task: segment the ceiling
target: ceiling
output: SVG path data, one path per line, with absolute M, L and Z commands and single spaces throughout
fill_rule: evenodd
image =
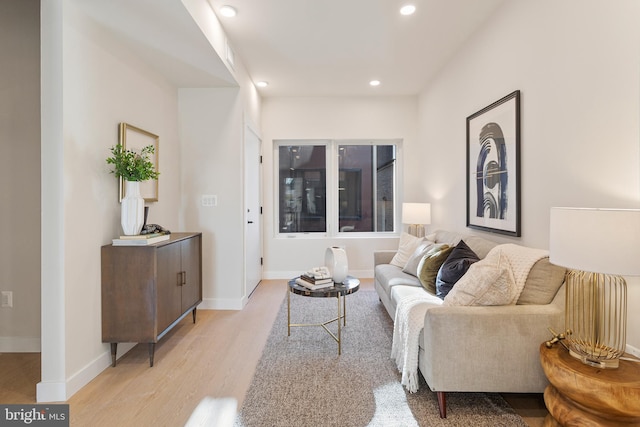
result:
M 268 87 L 259 89 L 262 96 L 334 96 L 417 95 L 444 65 L 505 0 L 207 0 L 221 23 L 237 60 L 242 62 L 254 82 L 264 80 L 270 82 Z M 116 49 L 122 48 L 163 74 L 178 87 L 216 87 L 237 85 L 233 77 L 180 0 L 72 0 L 80 12 L 110 34 Z M 218 9 L 223 5 L 232 5 L 239 12 L 235 18 L 222 17 Z M 402 16 L 399 12 L 400 7 L 411 2 L 418 8 L 412 16 Z M 382 83 L 375 88 L 368 85 L 373 78 Z
M 233 51 L 240 58 L 254 82 L 264 80 L 269 82 L 269 87 L 258 90 L 264 96 L 310 96 L 413 95 L 418 93 L 474 32 L 505 0 L 209 0 L 226 33 Z M 220 15 L 219 7 L 229 4 L 237 9 L 237 16 L 231 19 Z M 417 8 L 415 14 L 408 16 L 399 15 L 400 6 L 412 2 Z M 381 84 L 375 88 L 368 85 L 371 79 L 381 80 Z

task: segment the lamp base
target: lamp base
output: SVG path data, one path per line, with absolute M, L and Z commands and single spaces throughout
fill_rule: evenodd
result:
M 570 348 L 568 353 L 573 357 L 579 360 L 584 364 L 597 368 L 606 369 L 617 369 L 619 366 L 619 358 L 609 359 L 598 359 L 594 357 L 576 352 Z
M 616 369 L 619 365 L 619 359 L 624 353 L 626 345 L 626 310 L 627 306 L 626 281 L 620 276 L 588 272 L 576 270 L 570 270 L 566 277 L 566 282 L 565 342 L 572 356 L 583 363 L 597 368 Z
M 419 237 L 424 237 L 425 235 L 425 229 L 423 225 L 419 224 L 412 224 L 408 226 L 408 233 L 414 236 Z

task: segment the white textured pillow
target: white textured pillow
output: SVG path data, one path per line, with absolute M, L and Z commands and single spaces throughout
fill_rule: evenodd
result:
M 407 262 L 418 246 L 422 243 L 424 239 L 403 232 L 400 237 L 399 245 L 398 250 L 389 264 L 397 266 L 401 268 L 404 268 Z
M 491 250 L 485 258 L 471 265 L 468 270 L 453 287 L 444 300 L 443 305 L 454 306 L 490 306 L 515 304 L 519 293 L 513 273 L 505 254 L 500 250 Z

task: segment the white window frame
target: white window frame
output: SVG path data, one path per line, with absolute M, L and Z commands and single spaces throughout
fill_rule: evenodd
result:
M 276 238 L 309 238 L 314 239 L 339 238 L 368 238 L 397 237 L 403 228 L 399 217 L 402 183 L 402 138 L 390 138 L 388 139 L 282 139 L 274 140 L 273 146 L 274 172 L 274 233 Z M 337 191 L 339 178 L 338 155 L 338 149 L 339 145 L 395 145 L 394 192 L 394 231 L 340 232 L 339 227 L 339 211 L 338 206 L 339 196 Z M 280 232 L 280 205 L 279 200 L 280 196 L 279 173 L 279 147 L 292 145 L 305 146 L 325 146 L 326 154 L 326 232 Z

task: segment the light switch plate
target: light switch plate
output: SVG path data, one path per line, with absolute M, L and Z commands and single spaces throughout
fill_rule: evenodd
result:
M 1 294 L 1 306 L 4 307 L 9 307 L 9 308 L 13 307 L 13 295 L 12 291 L 2 291 Z
M 202 195 L 201 200 L 202 206 L 205 207 L 212 207 L 217 206 L 217 196 L 215 195 Z

